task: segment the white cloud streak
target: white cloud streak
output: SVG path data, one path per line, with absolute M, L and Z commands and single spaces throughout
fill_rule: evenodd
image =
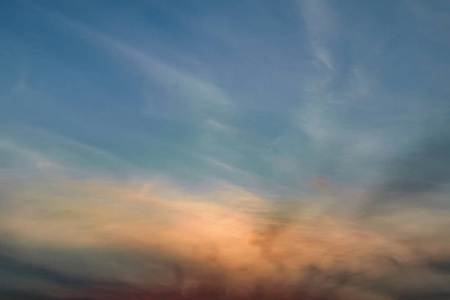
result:
M 332 56 L 327 46 L 327 40 L 333 33 L 336 27 L 336 24 L 333 20 L 333 14 L 323 0 L 302 0 L 300 3 L 302 11 L 302 16 L 306 24 L 310 41 L 311 48 L 315 57 L 321 66 L 325 66 L 328 71 L 334 71 L 334 65 Z

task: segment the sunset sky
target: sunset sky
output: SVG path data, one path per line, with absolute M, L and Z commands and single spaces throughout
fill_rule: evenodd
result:
M 328 299 L 426 300 L 450 299 L 450 51 L 450 1 L 400 0 L 253 0 L 43 1 L 7 1 L 0 2 L 0 300 L 19 299 L 315 299 L 319 293 Z

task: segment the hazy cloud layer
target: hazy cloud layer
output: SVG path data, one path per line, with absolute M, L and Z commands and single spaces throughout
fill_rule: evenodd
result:
M 10 288 L 0 291 L 6 299 L 15 293 L 62 299 L 77 296 L 89 299 L 118 299 L 135 296 L 139 299 L 163 299 L 173 297 L 177 299 L 194 299 L 203 293 L 207 299 L 240 299 L 284 297 L 288 299 L 302 295 L 307 299 L 322 295 L 331 299 L 361 297 L 368 299 L 404 299 L 411 294 L 431 297 L 448 294 L 446 283 L 450 277 L 448 270 L 448 233 L 439 230 L 449 225 L 445 214 L 440 216 L 431 210 L 399 211 L 380 221 L 390 227 L 385 229 L 372 221 L 365 222 L 348 214 L 347 210 L 335 205 L 309 206 L 310 199 L 296 199 L 292 203 L 276 204 L 233 186 L 220 185 L 206 194 L 188 194 L 178 191 L 169 185 L 156 182 L 133 182 L 125 185 L 115 182 L 76 180 L 61 175 L 59 179 L 45 178 L 35 187 L 18 189 L 2 186 L 13 201 L 2 210 L 1 282 Z M 409 226 L 404 220 L 417 218 L 424 222 L 417 227 Z

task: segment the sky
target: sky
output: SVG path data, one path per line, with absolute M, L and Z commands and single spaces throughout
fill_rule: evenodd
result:
M 87 1 L 14 0 L 0 2 L 0 299 L 299 299 L 351 299 L 410 300 L 450 298 L 450 199 L 450 2 L 417 0 L 374 1 L 362 0 L 125 1 Z

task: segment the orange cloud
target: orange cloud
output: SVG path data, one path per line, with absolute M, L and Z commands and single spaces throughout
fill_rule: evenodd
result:
M 294 287 L 308 278 L 316 278 L 309 285 L 318 289 L 333 290 L 345 274 L 363 274 L 370 277 L 382 277 L 393 272 L 393 266 L 382 257 L 393 257 L 401 263 L 415 260 L 414 253 L 408 245 L 398 241 L 398 236 L 375 230 L 367 223 L 361 222 L 328 210 L 310 210 L 301 198 L 293 204 L 274 204 L 270 201 L 233 186 L 226 185 L 218 186 L 211 192 L 200 194 L 188 194 L 172 187 L 151 182 L 122 183 L 102 181 L 65 180 L 59 179 L 48 182 L 39 188 L 23 189 L 14 193 L 17 200 L 1 217 L 2 230 L 18 240 L 29 245 L 79 251 L 88 253 L 97 249 L 107 249 L 124 252 L 134 257 L 141 257 L 139 267 L 126 265 L 125 269 L 108 272 L 107 276 L 140 285 L 176 287 L 187 295 L 205 285 L 213 285 L 212 289 L 223 289 L 234 295 L 245 294 L 250 290 L 255 291 L 258 282 L 265 282 L 264 295 L 274 293 L 279 285 L 293 293 Z M 362 295 L 358 284 L 339 286 L 339 292 L 348 295 Z M 104 259 L 92 263 L 96 269 L 112 269 L 110 260 Z M 372 293 L 363 299 L 388 299 Z M 155 260 L 160 269 L 155 276 Z M 151 258 L 151 264 L 146 261 L 146 255 Z

